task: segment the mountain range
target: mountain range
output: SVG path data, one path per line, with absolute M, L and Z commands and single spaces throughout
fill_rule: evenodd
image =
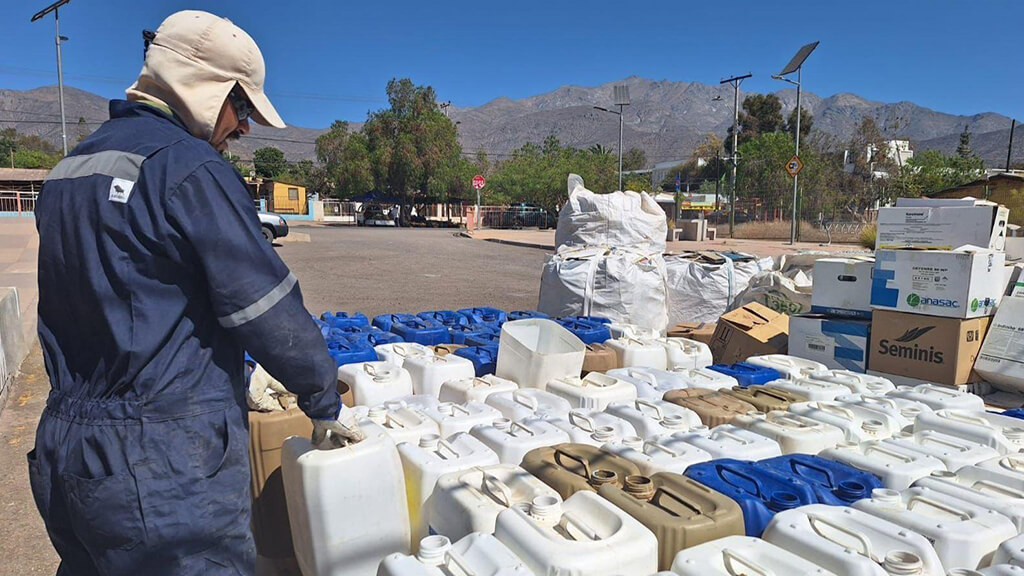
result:
M 549 135 L 556 135 L 563 144 L 582 147 L 599 144 L 616 151 L 619 125 L 615 116 L 593 108 L 599 106 L 611 108 L 613 85 L 628 85 L 632 104 L 624 108 L 623 140 L 625 148 L 638 147 L 645 151 L 650 164 L 689 158 L 692 149 L 710 132 L 724 137 L 732 121 L 733 95 L 731 87 L 693 82 L 658 81 L 634 77 L 592 87 L 567 85 L 550 92 L 517 100 L 501 97 L 477 107 L 451 107 L 450 116 L 457 123 L 462 146 L 469 154 L 482 150 L 498 160 L 528 142 L 539 143 Z M 910 139 L 915 150 L 934 149 L 949 153 L 955 151 L 964 126 L 972 133 L 971 148 L 991 167 L 1002 167 L 1005 162 L 1011 119 L 990 111 L 967 116 L 938 112 L 910 102 L 887 103 L 872 101 L 847 92 L 825 97 L 804 91 L 801 104 L 814 116 L 814 129 L 847 142 L 865 116 L 874 118 L 887 137 Z M 48 86 L 26 91 L 0 90 L 0 127 L 16 127 L 19 131 L 39 135 L 59 145 L 60 131 L 56 86 Z M 251 134 L 232 146 L 232 152 L 247 160 L 255 149 L 265 146 L 279 147 L 291 161 L 314 158 L 313 140 L 325 129 L 290 127 L 282 130 L 253 126 Z M 80 117 L 85 119 L 90 130 L 107 118 L 107 99 L 66 85 L 65 99 L 69 146 L 78 140 Z M 776 92 L 783 104 L 784 116 L 795 106 L 796 91 L 789 89 Z M 1014 162 L 1024 161 L 1024 143 L 1014 146 Z

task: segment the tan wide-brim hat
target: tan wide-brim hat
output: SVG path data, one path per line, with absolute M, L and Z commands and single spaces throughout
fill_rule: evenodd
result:
M 180 116 L 195 136 L 208 139 L 212 133 L 225 99 L 236 83 L 242 88 L 253 105 L 252 120 L 260 124 L 280 128 L 286 125 L 264 92 L 265 64 L 261 51 L 253 39 L 243 30 L 228 20 L 203 11 L 185 10 L 167 17 L 157 30 L 148 50 L 143 68 L 136 83 L 126 91 L 129 97 L 152 97 L 164 102 Z

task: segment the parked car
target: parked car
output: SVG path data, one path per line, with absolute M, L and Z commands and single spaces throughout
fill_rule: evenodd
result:
M 287 236 L 289 232 L 289 228 L 285 219 L 277 214 L 265 212 L 258 212 L 261 225 L 261 230 L 264 237 L 268 242 L 272 242 L 278 238 Z

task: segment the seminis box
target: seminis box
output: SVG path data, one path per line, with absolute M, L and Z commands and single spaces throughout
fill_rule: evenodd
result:
M 870 335 L 871 344 L 868 364 L 872 371 L 953 386 L 981 381 L 981 377 L 972 370 L 991 320 L 989 316 L 966 319 L 951 318 L 889 311 L 876 309 L 873 314 Z

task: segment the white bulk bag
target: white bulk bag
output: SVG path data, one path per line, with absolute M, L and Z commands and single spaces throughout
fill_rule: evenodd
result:
M 581 177 L 571 173 L 568 178 L 569 200 L 560 210 L 555 239 L 556 248 L 598 245 L 625 246 L 635 246 L 661 253 L 666 249 L 667 223 L 665 212 L 650 195 L 644 192 L 618 191 L 607 194 L 597 194 L 585 188 Z
M 542 273 L 538 310 L 552 317 L 579 315 L 593 315 L 608 318 L 614 323 L 634 324 L 663 334 L 668 324 L 668 312 L 665 279 L 665 262 L 660 253 L 623 248 L 587 247 L 566 250 L 548 257 Z
M 760 272 L 772 270 L 773 262 L 770 257 L 735 260 L 722 256 L 721 262 L 712 262 L 695 253 L 665 255 L 666 271 L 666 280 L 668 291 L 670 326 L 682 322 L 716 322 L 720 316 L 730 309 L 735 297 L 746 289 L 751 277 Z
M 762 272 L 754 275 L 750 280 L 747 288 L 736 297 L 730 309 L 735 309 L 752 302 L 756 302 L 780 313 L 791 315 L 809 312 L 811 307 L 812 284 L 810 278 L 802 271 L 798 269 L 791 269 L 789 273 L 774 272 Z

